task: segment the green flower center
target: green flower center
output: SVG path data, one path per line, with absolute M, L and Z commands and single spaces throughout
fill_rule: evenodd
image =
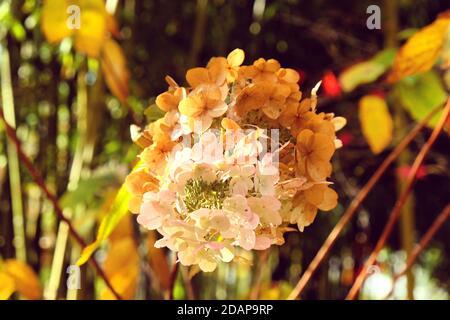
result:
M 207 183 L 201 179 L 189 179 L 184 188 L 185 197 L 183 201 L 189 213 L 197 210 L 201 208 L 216 209 L 221 209 L 224 200 L 229 194 L 229 181 L 215 181 L 211 183 Z

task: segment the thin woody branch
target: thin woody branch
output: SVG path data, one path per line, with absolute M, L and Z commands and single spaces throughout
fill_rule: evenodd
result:
M 374 249 L 370 255 L 356 279 L 346 298 L 347 300 L 351 300 L 355 299 L 368 273 L 369 268 L 375 263 L 379 253 L 382 249 L 393 230 L 395 224 L 401 214 L 401 211 L 411 192 L 417 177 L 417 173 L 425 158 L 444 127 L 450 111 L 450 99 L 448 99 L 444 110 L 439 122 L 433 131 L 430 137 L 420 151 L 413 164 L 405 185 L 405 190 L 400 196 L 390 214 L 389 219 Z

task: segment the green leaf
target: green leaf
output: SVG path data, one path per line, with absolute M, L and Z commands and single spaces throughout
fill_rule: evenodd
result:
M 441 81 L 435 72 L 429 72 L 405 78 L 397 83 L 394 88 L 394 93 L 399 100 L 400 104 L 405 108 L 416 121 L 420 121 L 426 117 L 433 109 L 444 103 L 447 97 L 445 90 Z M 430 120 L 429 125 L 430 127 L 434 127 L 441 115 L 440 111 Z
M 93 176 L 89 178 L 80 180 L 75 190 L 67 192 L 62 196 L 60 203 L 63 208 L 75 208 L 78 204 L 83 203 L 88 203 L 92 202 L 97 194 L 102 191 L 108 186 L 116 184 L 118 179 L 113 173 L 108 173 L 103 175 L 97 176 Z
M 163 117 L 165 113 L 165 112 L 158 108 L 156 104 L 151 104 L 144 112 L 144 113 L 148 122 L 153 122 Z
M 371 83 L 375 81 L 389 68 L 392 63 L 396 53 L 396 49 L 385 49 L 377 54 L 369 60 L 355 64 L 342 72 L 339 77 L 339 81 L 343 90 L 346 92 L 350 92 L 360 85 L 365 84 Z

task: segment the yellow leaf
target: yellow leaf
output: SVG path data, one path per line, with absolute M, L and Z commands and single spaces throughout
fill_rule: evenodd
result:
M 82 8 L 81 15 L 81 28 L 77 30 L 75 38 L 75 46 L 77 50 L 86 54 L 91 57 L 97 58 L 99 55 L 103 45 L 106 39 L 106 33 L 107 29 L 106 20 L 107 15 L 105 10 L 94 8 L 96 9 L 88 9 Z
M 44 0 L 41 19 L 41 24 L 42 30 L 46 38 L 49 42 L 54 43 L 58 42 L 72 34 L 74 30 L 69 29 L 67 22 L 69 16 L 67 12 L 67 7 L 74 1 L 62 0 Z
M 136 290 L 138 274 L 139 274 L 139 258 L 135 242 L 131 236 L 118 240 L 112 242 L 104 266 L 105 273 L 110 280 L 113 287 L 124 299 L 132 299 Z M 105 288 L 101 294 L 101 299 L 108 299 L 106 300 L 114 299 L 114 297 L 108 288 Z
M 26 298 L 28 299 L 35 300 L 40 299 L 42 295 L 42 289 L 38 277 L 32 268 L 26 264 L 17 260 L 11 259 L 4 262 L 3 271 L 10 277 L 14 280 L 16 290 Z
M 123 103 L 125 102 L 128 96 L 129 92 L 128 86 L 129 76 L 129 72 L 126 63 L 126 59 L 122 50 L 118 43 L 111 39 L 108 39 L 105 43 L 102 51 L 101 62 L 102 69 L 104 74 L 107 85 L 111 92 Z
M 0 272 L 0 300 L 7 300 L 14 293 L 15 289 L 15 283 L 13 278 L 12 278 L 7 274 L 3 272 Z
M 135 216 L 129 215 L 125 215 L 120 221 L 117 226 L 112 232 L 109 237 L 110 242 L 115 242 L 125 238 L 128 237 L 133 237 L 133 221 L 131 220 L 135 219 Z
M 424 72 L 430 70 L 435 63 L 441 52 L 444 43 L 444 39 L 450 25 L 450 10 L 441 15 L 432 23 L 422 29 L 411 37 L 399 50 L 395 58 L 391 73 L 388 78 L 388 82 L 394 82 L 408 76 Z
M 42 29 L 45 36 L 50 43 L 57 43 L 69 36 L 75 36 L 75 47 L 78 51 L 95 58 L 99 56 L 102 47 L 107 37 L 108 25 L 112 23 L 107 21 L 109 18 L 105 8 L 105 4 L 103 0 L 45 0 L 42 15 Z M 70 22 L 76 21 L 76 12 L 67 11 L 70 5 L 76 5 L 79 9 L 79 26 L 74 25 L 74 27 L 70 29 Z
M 366 95 L 359 102 L 359 116 L 362 132 L 370 147 L 373 153 L 377 154 L 383 151 L 389 144 L 392 138 L 393 130 L 393 122 L 386 103 L 383 99 L 375 95 Z
M 111 283 L 111 284 L 123 299 L 128 300 L 133 299 L 136 289 L 137 285 L 137 279 L 138 273 L 136 268 L 124 268 L 122 271 L 116 274 L 109 278 Z M 105 288 L 100 295 L 100 300 L 115 300 L 116 298 L 108 288 Z

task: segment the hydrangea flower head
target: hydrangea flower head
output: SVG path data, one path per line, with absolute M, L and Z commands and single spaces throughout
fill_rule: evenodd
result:
M 289 224 L 296 224 L 301 232 L 313 222 L 318 210 L 329 211 L 337 205 L 337 194 L 330 187 L 331 182 L 327 181 L 332 172 L 331 157 L 341 144 L 334 133 L 345 125 L 345 119 L 326 113 L 316 113 L 317 87 L 312 90 L 310 98 L 303 99 L 298 83 L 299 75 L 295 70 L 281 67 L 277 60 L 260 58 L 249 66 L 243 66 L 244 52 L 237 48 L 226 57 L 213 57 L 205 68 L 195 68 L 188 70 L 186 77 L 189 87 L 180 87 L 171 77 L 165 77 L 170 87 L 156 98 L 156 105 L 166 113 L 162 118 L 150 124 L 140 132 L 146 143 L 140 157 L 142 166 L 128 176 L 126 184 L 132 196 L 129 206 L 131 211 L 138 214 L 137 221 L 144 229 L 157 230 L 161 237 L 154 246 L 166 247 L 175 252 L 180 263 L 187 266 L 198 266 L 202 271 L 209 272 L 215 270 L 219 263 L 239 260 L 240 251 L 263 250 L 283 243 L 283 233 L 291 229 Z

